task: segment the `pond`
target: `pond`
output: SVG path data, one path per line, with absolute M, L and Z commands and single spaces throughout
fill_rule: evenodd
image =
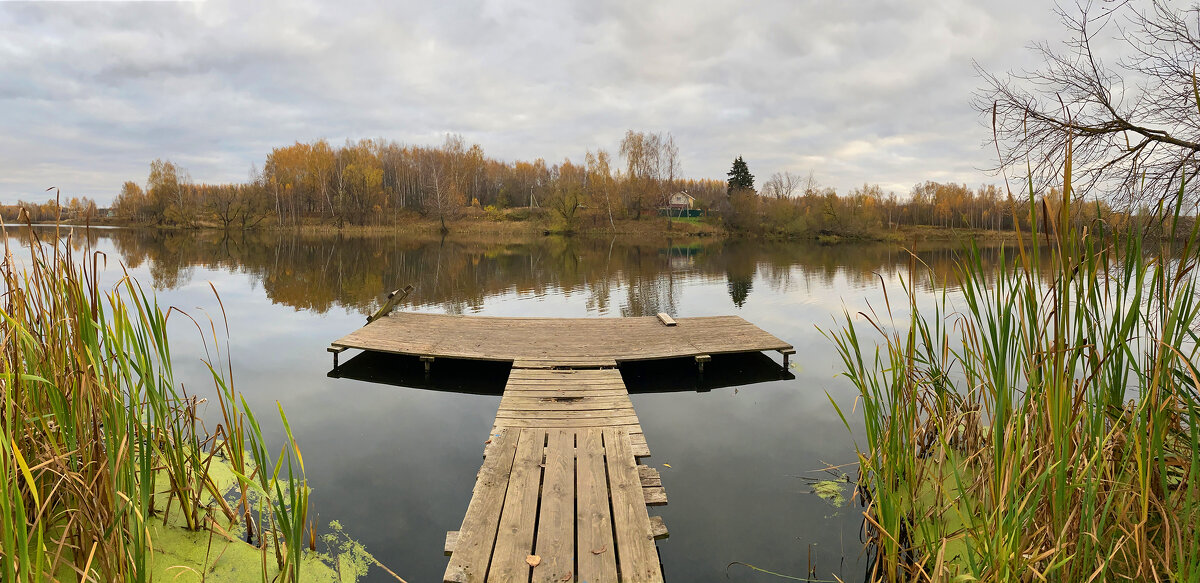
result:
M 400 310 L 502 316 L 618 317 L 668 313 L 677 317 L 736 314 L 796 347 L 791 371 L 782 372 L 779 354 L 714 360 L 701 380 L 692 363 L 673 361 L 622 368 L 653 456 L 644 461 L 660 470 L 670 504 L 650 509 L 663 517 L 671 535 L 658 543 L 667 581 L 732 580 L 766 581 L 778 578 L 729 563 L 742 562 L 794 576 L 860 581 L 866 562 L 859 536 L 861 508 L 831 503 L 851 488 L 814 487 L 813 480 L 854 473 L 855 392 L 840 376 L 840 359 L 821 330 L 835 326 L 845 310 L 885 309 L 884 285 L 898 295 L 900 279 L 917 260 L 928 264 L 939 278 L 950 278 L 955 244 L 916 249 L 915 256 L 899 246 L 696 240 L 643 242 L 618 239 L 536 237 L 528 240 L 425 240 L 385 236 L 351 237 L 265 233 L 167 232 L 112 229 L 72 234 L 75 245 L 104 252 L 104 279 L 115 281 L 125 270 L 156 292 L 160 305 L 182 308 L 197 321 L 171 316 L 176 374 L 192 394 L 209 395 L 198 330 L 217 337 L 231 362 L 235 382 L 261 419 L 273 419 L 276 401 L 284 408 L 301 448 L 319 522 L 337 521 L 383 563 L 410 582 L 439 580 L 447 562 L 441 551 L 446 531 L 458 529 L 466 509 L 507 371 L 504 365 L 438 368 L 427 382 L 415 361 L 400 359 L 351 359 L 347 376 L 332 376 L 328 343 L 361 326 L 388 291 L 413 283 L 416 289 Z M 835 412 L 831 399 L 847 412 L 849 431 Z M 209 418 L 219 417 L 214 398 L 207 405 Z M 367 580 L 393 580 L 378 569 Z M 276 438 L 281 430 L 275 422 L 265 429 Z

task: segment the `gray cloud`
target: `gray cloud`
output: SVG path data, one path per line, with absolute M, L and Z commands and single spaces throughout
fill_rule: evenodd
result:
M 780 0 L 775 2 L 512 2 L 495 0 L 397 3 L 283 2 L 265 4 L 212 0 L 197 2 L 0 2 L 0 202 L 43 198 L 47 185 L 107 202 L 127 179 L 143 181 L 152 158 L 171 158 L 204 182 L 242 180 L 272 147 L 300 140 L 382 137 L 410 143 L 438 143 L 446 132 L 461 133 L 500 159 L 581 159 L 585 149 L 615 149 L 625 129 L 673 132 L 687 176 L 722 178 L 734 155 L 744 155 L 754 173 L 764 178 L 774 171 L 814 172 L 818 180 L 842 191 L 868 181 L 902 193 L 925 178 L 978 184 L 993 179 L 978 170 L 993 161 L 983 143 L 989 134 L 968 103 L 978 83 L 971 66 L 972 58 L 995 70 L 1032 66 L 1026 44 L 1062 35 L 1046 2 Z

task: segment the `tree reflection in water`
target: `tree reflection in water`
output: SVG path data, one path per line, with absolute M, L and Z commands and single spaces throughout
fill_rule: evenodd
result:
M 819 245 L 811 242 L 777 242 L 746 240 L 637 241 L 624 239 L 541 237 L 505 240 L 415 238 L 400 236 L 351 236 L 274 231 L 227 232 L 99 229 L 85 235 L 93 243 L 107 238 L 124 263 L 133 268 L 146 265 L 156 289 L 173 289 L 192 281 L 196 267 L 244 272 L 254 276 L 274 303 L 322 313 L 339 306 L 365 315 L 376 309 L 385 293 L 411 283 L 418 288 L 408 301 L 409 308 L 439 308 L 453 314 L 480 311 L 486 298 L 500 294 L 584 296 L 587 311 L 602 315 L 638 316 L 677 312 L 681 290 L 689 281 L 725 281 L 733 308 L 743 308 L 757 284 L 778 291 L 827 286 L 840 277 L 849 287 L 864 288 L 906 273 L 917 262 L 928 264 L 939 281 L 955 282 L 953 259 L 962 247 L 953 243 L 917 245 L 912 254 L 903 246 L 888 244 Z M 984 260 L 994 265 L 999 258 L 999 246 L 983 249 Z M 84 247 L 84 229 L 72 230 L 76 247 Z M 53 229 L 42 229 L 42 237 L 53 236 Z M 928 286 L 927 278 L 917 282 L 917 286 Z

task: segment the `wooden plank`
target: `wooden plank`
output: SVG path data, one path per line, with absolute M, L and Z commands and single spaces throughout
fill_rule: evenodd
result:
M 628 399 L 628 394 L 623 388 L 580 388 L 569 390 L 541 390 L 535 389 L 531 390 L 509 387 L 504 390 L 504 396 L 538 398 L 567 397 L 622 397 Z
M 645 582 L 662 582 L 663 578 L 638 475 L 627 432 L 616 428 L 604 428 L 603 433 L 612 505 L 614 529 L 621 575 L 623 580 Z
M 663 312 L 658 312 L 657 317 L 663 325 L 668 326 L 676 326 L 677 324 L 675 320 L 668 314 Z
M 569 395 L 549 395 L 537 397 L 521 397 L 505 394 L 501 400 L 499 408 L 511 410 L 576 410 L 621 408 L 632 409 L 631 401 L 627 395 L 608 397 Z
M 621 408 L 613 407 L 611 408 L 594 410 L 584 409 L 561 409 L 527 410 L 502 408 L 497 411 L 497 418 L 513 418 L 534 420 L 539 419 L 590 419 L 628 417 L 637 417 L 633 407 L 625 407 Z
M 638 428 L 639 423 L 636 417 L 620 417 L 618 418 L 585 418 L 563 419 L 538 419 L 516 418 L 499 418 L 495 420 L 495 427 L 526 428 L 556 428 L 621 426 L 629 429 Z
M 562 429 L 549 431 L 546 449 L 545 470 L 541 497 L 537 539 L 534 551 L 542 560 L 533 570 L 533 582 L 558 583 L 572 580 L 574 567 L 575 545 L 575 431 Z
M 444 546 L 444 553 L 448 556 L 453 553 L 458 540 L 459 532 L 457 531 L 447 531 Z
M 631 430 L 630 439 L 631 444 L 635 457 L 648 457 L 651 455 L 646 438 L 640 431 L 636 432 Z
M 661 486 L 661 478 L 657 469 L 644 465 L 638 465 L 637 468 L 639 475 L 640 481 L 643 487 L 652 487 Z
M 649 518 L 651 526 L 651 530 L 652 534 L 656 540 L 669 536 L 668 530 L 661 516 L 650 516 Z
M 542 462 L 546 431 L 538 429 L 528 429 L 520 431 L 520 437 L 515 449 L 515 457 L 509 483 L 509 491 L 505 499 L 499 522 L 495 545 L 487 578 L 488 583 L 497 582 L 528 581 L 531 569 L 526 560 L 533 549 L 535 524 L 542 471 Z
M 644 504 L 648 506 L 657 505 L 663 505 L 668 504 L 665 489 L 661 487 L 643 487 Z
M 456 545 L 444 575 L 444 582 L 464 583 L 484 581 L 493 547 L 515 455 L 519 431 L 501 429 L 493 431 L 500 436 L 493 437 L 484 462 L 478 474 L 473 494 L 461 527 Z
M 618 410 L 600 411 L 509 411 L 501 409 L 497 413 L 497 419 L 514 419 L 534 421 L 540 420 L 583 419 L 619 419 L 628 421 L 637 422 L 636 414 L 632 408 Z
M 576 511 L 578 580 L 593 583 L 615 583 L 617 579 L 616 557 L 617 551 L 613 543 L 613 535 L 601 429 L 578 430 L 577 459 L 577 507 Z
M 618 363 L 610 357 L 603 357 L 556 355 L 540 358 L 521 358 L 513 361 L 513 369 L 547 369 L 555 367 L 573 367 L 577 368 L 586 367 L 614 367 Z

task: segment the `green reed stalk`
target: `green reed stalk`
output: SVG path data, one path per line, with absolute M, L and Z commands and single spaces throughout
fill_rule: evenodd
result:
M 916 288 L 901 282 L 909 313 L 898 319 L 892 314 L 862 313 L 873 332 L 871 340 L 859 333 L 862 325 L 847 313 L 842 327 L 830 333 L 843 359 L 847 376 L 860 392 L 867 443 L 859 453 L 860 478 L 873 554 L 872 579 L 889 581 L 1200 580 L 1200 444 L 1196 324 L 1200 319 L 1195 272 L 1199 222 L 1180 215 L 1187 183 L 1182 180 L 1170 214 L 1159 215 L 1164 235 L 1152 243 L 1138 224 L 1126 232 L 1111 233 L 1100 223 L 1077 227 L 1071 215 L 1069 154 L 1063 200 L 1057 208 L 1042 200 L 1043 231 L 1018 246 L 1016 258 L 1001 252 L 998 271 L 987 266 L 977 248 L 968 247 L 958 265 L 961 300 L 949 301 L 944 288 L 931 309 L 919 307 Z
M 128 275 L 108 290 L 99 285 L 101 254 L 93 253 L 77 264 L 69 240 L 42 240 L 30 230 L 28 267 L 18 266 L 5 233 L 4 292 L 0 312 L 0 528 L 0 580 L 18 582 L 57 578 L 144 582 L 149 578 L 153 547 L 147 520 L 180 512 L 186 529 L 205 529 L 249 515 L 250 502 L 243 494 L 241 512 L 228 508 L 207 473 L 218 453 L 243 474 L 254 474 L 245 461 L 245 450 L 262 450 L 262 431 L 247 432 L 241 420 L 249 411 L 226 377 L 209 364 L 222 403 L 242 403 L 210 437 L 199 429 L 196 400 L 177 388 L 172 373 L 166 311 Z M 302 472 L 275 480 L 278 492 L 290 492 L 289 512 L 307 513 L 307 489 Z M 288 581 L 299 580 L 299 549 L 275 564 Z M 218 508 L 202 508 L 201 498 L 206 490 L 216 496 Z M 300 454 L 288 427 L 289 456 Z M 260 468 L 271 468 L 270 457 L 256 456 Z M 167 493 L 165 504 L 155 499 L 160 490 Z

